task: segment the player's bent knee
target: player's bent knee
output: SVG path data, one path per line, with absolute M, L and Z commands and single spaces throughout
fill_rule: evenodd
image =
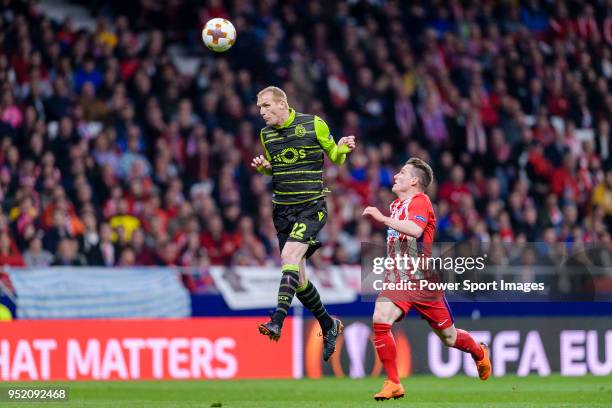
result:
M 281 256 L 281 260 L 283 264 L 293 264 L 298 265 L 302 260 L 306 252 L 307 248 L 306 244 L 296 245 L 291 245 L 289 242 L 283 249 Z
M 452 336 L 443 336 L 445 337 L 441 337 L 440 339 L 444 345 L 448 347 L 452 347 L 454 345 L 455 341 Z
M 299 260 L 297 260 L 294 256 L 290 256 L 288 255 L 286 256 L 281 256 L 281 261 L 283 265 L 290 264 L 295 265 L 299 264 Z
M 454 345 L 456 341 L 456 330 L 453 328 L 455 327 L 451 327 L 443 330 L 434 330 L 440 339 L 443 344 L 449 347 L 455 346 Z
M 373 314 L 372 321 L 373 319 L 373 323 L 387 323 L 386 319 L 384 318 L 386 317 L 384 313 L 377 311 L 376 310 Z
M 282 254 L 281 255 L 281 260 L 283 264 L 292 264 L 297 265 L 301 262 L 301 258 L 299 258 L 299 254 L 294 251 L 288 250 L 284 250 Z
M 392 324 L 396 321 L 396 315 L 392 309 L 387 307 L 382 307 L 376 306 L 372 317 L 373 323 Z

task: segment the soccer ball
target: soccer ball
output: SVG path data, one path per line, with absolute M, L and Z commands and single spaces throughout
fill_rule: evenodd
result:
M 217 52 L 224 52 L 230 49 L 236 40 L 237 34 L 235 28 L 231 22 L 222 18 L 213 18 L 207 22 L 202 31 L 202 37 L 205 45 L 211 50 Z

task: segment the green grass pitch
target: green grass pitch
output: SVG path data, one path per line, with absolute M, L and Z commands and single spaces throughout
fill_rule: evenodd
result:
M 315 380 L 263 380 L 96 382 L 52 383 L 1 383 L 0 388 L 62 385 L 69 388 L 70 401 L 55 403 L 1 403 L 6 407 L 57 407 L 61 408 L 76 407 L 92 408 L 103 407 L 119 408 L 124 407 L 174 407 L 273 408 L 339 408 L 397 406 L 416 408 L 525 408 L 562 407 L 573 408 L 582 407 L 597 408 L 612 407 L 612 382 L 610 377 L 562 377 L 555 375 L 548 377 L 520 377 L 510 376 L 490 379 L 486 382 L 464 376 L 442 379 L 429 376 L 415 376 L 402 380 L 407 392 L 404 399 L 376 402 L 372 397 L 382 384 L 383 378 L 370 378 L 357 380 L 330 378 Z

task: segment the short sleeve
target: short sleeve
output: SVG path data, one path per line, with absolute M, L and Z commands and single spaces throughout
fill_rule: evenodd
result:
M 421 195 L 416 195 L 411 201 L 408 207 L 408 220 L 412 221 L 416 224 L 423 229 L 428 225 L 430 205 L 428 201 L 425 196 Z

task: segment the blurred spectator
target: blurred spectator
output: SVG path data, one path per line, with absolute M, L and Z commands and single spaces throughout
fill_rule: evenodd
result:
M 605 174 L 605 178 L 594 188 L 592 195 L 591 203 L 592 205 L 601 207 L 603 209 L 604 213 L 608 219 L 607 223 L 610 225 L 612 218 L 612 169 L 608 169 Z
M 223 231 L 223 225 L 221 217 L 215 216 L 209 220 L 207 231 L 202 236 L 201 241 L 202 245 L 207 251 L 212 264 L 217 265 L 223 265 L 229 262 L 234 251 L 240 245 L 236 235 Z
M 21 255 L 13 241 L 8 233 L 3 231 L 4 232 L 0 232 L 0 265 L 13 266 L 24 266 L 25 264 L 23 259 Z
M 439 198 L 442 200 L 448 201 L 452 206 L 456 206 L 460 201 L 463 195 L 469 195 L 470 193 L 468 186 L 464 183 L 464 172 L 463 167 L 456 165 L 451 170 L 450 180 L 446 182 L 440 187 Z
M 48 251 L 43 248 L 41 236 L 44 234 L 40 231 L 35 237 L 30 240 L 28 248 L 24 251 L 23 256 L 24 261 L 26 266 L 31 267 L 45 267 L 50 266 L 54 259 L 54 256 Z
M 140 227 L 140 220 L 129 213 L 128 202 L 125 198 L 118 199 L 118 204 L 116 212 L 109 220 L 110 226 L 115 230 L 120 232 L 115 240 L 130 242 L 132 237 L 133 231 Z
M 150 247 L 146 244 L 146 237 L 144 232 L 142 228 L 137 228 L 132 232 L 131 246 L 134 252 L 135 256 L 135 263 L 138 265 L 154 265 L 154 254 Z
M 59 243 L 62 239 L 74 237 L 72 231 L 67 225 L 68 221 L 66 218 L 65 213 L 59 208 L 53 212 L 53 217 L 51 226 L 45 233 L 43 241 L 43 245 L 45 249 L 52 253 L 56 253 Z
M 117 249 L 112 241 L 112 229 L 108 223 L 102 223 L 99 227 L 99 231 L 100 241 L 99 246 L 102 257 L 102 266 L 111 266 L 115 265 L 118 257 L 117 253 Z
M 74 75 L 74 86 L 77 92 L 81 92 L 83 87 L 87 83 L 91 83 L 92 87 L 96 89 L 101 85 L 102 81 L 102 76 L 99 70 L 97 70 L 95 61 L 92 56 L 87 56 L 83 62 L 82 68 L 78 69 Z
M 64 238 L 59 241 L 57 248 L 57 252 L 54 260 L 51 266 L 82 266 L 86 265 L 86 261 L 82 255 L 78 251 L 78 243 L 73 239 L 68 238 Z
M 121 252 L 117 266 L 126 267 L 135 266 L 136 262 L 135 254 L 131 247 L 125 247 Z
M 97 221 L 93 212 L 88 212 L 83 215 L 84 229 L 83 233 L 79 238 L 79 250 L 85 257 L 88 265 L 94 265 L 99 266 L 104 265 L 103 257 L 100 246 L 100 236 L 98 232 L 98 226 Z

